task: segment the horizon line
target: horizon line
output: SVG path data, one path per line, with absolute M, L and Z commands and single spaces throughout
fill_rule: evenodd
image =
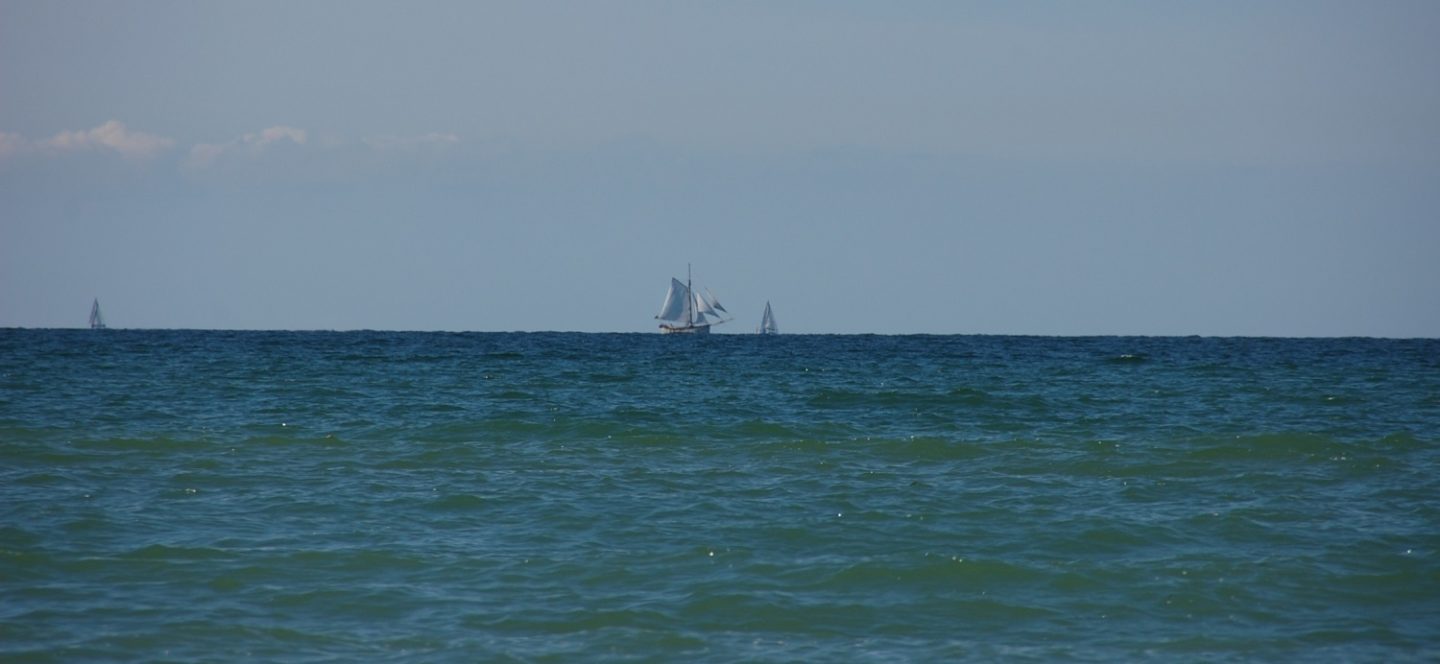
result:
M 751 332 L 712 332 L 709 336 L 729 336 L 740 337 L 763 336 L 881 336 L 890 337 L 923 336 L 1014 337 L 1049 338 L 1182 338 L 1217 339 L 1364 339 L 1387 340 L 1440 340 L 1440 336 L 1329 335 L 1313 334 L 1287 336 L 1263 334 L 1203 334 L 1199 333 L 1179 334 L 1105 333 L 1061 334 L 978 332 L 791 332 L 767 335 Z M 83 326 L 51 327 L 0 326 L 0 330 L 93 332 L 97 334 L 112 332 L 189 332 L 328 333 L 336 334 L 359 333 L 454 334 L 575 334 L 667 336 L 656 332 L 640 331 L 523 330 L 459 330 L 437 329 L 363 328 L 204 328 L 178 327 L 120 327 L 108 326 L 100 331 Z

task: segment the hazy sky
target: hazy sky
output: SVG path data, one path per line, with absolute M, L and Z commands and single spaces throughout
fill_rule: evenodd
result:
M 716 331 L 752 332 L 768 299 L 784 332 L 1440 336 L 1440 2 L 844 2 L 253 2 L 0 2 L 0 326 L 81 327 L 96 296 L 114 327 L 651 331 L 671 276 L 684 277 L 687 263 L 737 318 Z

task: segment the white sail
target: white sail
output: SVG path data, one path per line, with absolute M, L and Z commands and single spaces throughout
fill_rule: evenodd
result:
M 89 324 L 91 329 L 107 329 L 103 319 L 98 302 L 98 298 L 96 298 L 93 303 L 89 318 Z
M 672 282 L 668 291 L 660 312 L 656 317 L 657 319 L 674 322 L 687 322 L 689 316 L 688 305 L 690 298 L 690 291 L 685 285 L 672 277 Z
M 696 313 L 694 305 L 694 295 L 692 290 L 687 286 L 685 288 L 681 311 L 677 320 L 678 322 L 685 323 L 692 322 Z
M 728 311 L 721 305 L 716 297 L 706 288 L 703 293 L 703 301 L 713 310 L 728 313 Z
M 703 297 L 697 292 L 694 296 L 694 305 L 698 316 L 709 314 L 720 318 L 720 313 L 715 310 L 712 306 L 708 299 Z
M 767 301 L 759 331 L 762 334 L 778 334 L 778 328 L 772 312 L 770 303 Z

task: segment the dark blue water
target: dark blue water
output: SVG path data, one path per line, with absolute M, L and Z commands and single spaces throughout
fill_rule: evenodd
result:
M 815 336 L 357 333 L 0 330 L 0 658 L 6 661 L 161 660 L 653 661 L 1242 660 L 1433 660 L 1440 656 L 1440 346 L 1437 340 Z

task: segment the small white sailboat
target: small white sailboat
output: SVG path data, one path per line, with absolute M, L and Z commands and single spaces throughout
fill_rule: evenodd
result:
M 660 312 L 655 318 L 662 321 L 659 327 L 662 334 L 709 334 L 711 326 L 731 320 L 723 316 L 728 313 L 713 294 L 706 288 L 702 293 L 693 289 L 687 265 L 687 281 L 682 283 L 673 277 Z M 714 320 L 706 317 L 713 316 Z
M 89 325 L 91 329 L 100 330 L 107 329 L 98 302 L 98 298 L 94 298 L 89 318 Z
M 758 334 L 767 335 L 779 334 L 778 326 L 773 315 L 770 303 L 771 302 L 767 301 L 760 326 L 756 329 Z

